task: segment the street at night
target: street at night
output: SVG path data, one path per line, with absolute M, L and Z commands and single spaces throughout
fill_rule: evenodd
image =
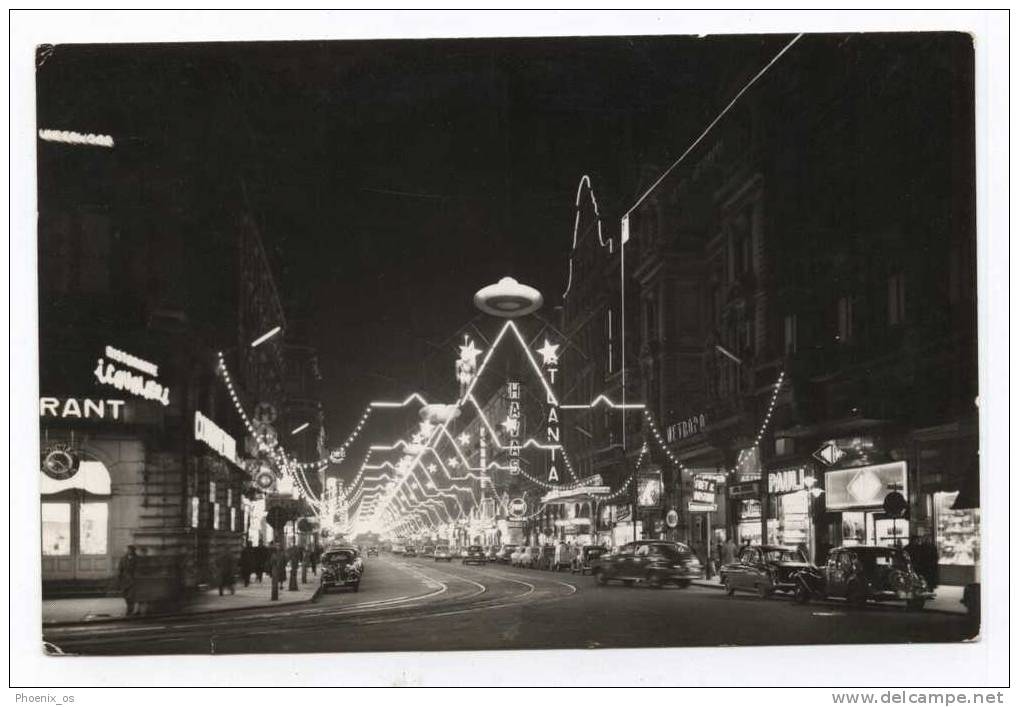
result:
M 37 41 L 33 46 L 35 200 L 32 359 L 30 420 L 37 453 L 11 464 L 34 481 L 23 502 L 38 514 L 11 527 L 41 543 L 21 581 L 40 593 L 32 646 L 55 664 L 67 657 L 346 655 L 558 650 L 707 649 L 870 645 L 974 650 L 1003 624 L 988 623 L 988 582 L 1003 566 L 989 559 L 988 401 L 978 291 L 978 66 L 975 36 L 963 31 L 764 31 L 655 31 L 647 34 L 170 42 Z M 558 679 L 520 673 L 511 682 L 563 685 Z
M 166 621 L 155 619 L 128 623 L 46 629 L 44 638 L 67 653 L 89 655 L 207 653 L 549 649 L 687 646 L 738 646 L 831 643 L 867 643 L 964 640 L 970 636 L 969 623 L 964 615 L 938 612 L 912 613 L 899 606 L 854 608 L 832 601 L 801 606 L 782 596 L 765 600 L 741 593 L 729 598 L 724 591 L 706 587 L 652 589 L 618 584 L 598 585 L 592 577 L 565 573 L 519 570 L 500 566 L 480 568 L 415 559 L 407 560 L 384 557 L 370 561 L 359 593 L 337 591 L 322 596 L 316 603 L 293 608 Z

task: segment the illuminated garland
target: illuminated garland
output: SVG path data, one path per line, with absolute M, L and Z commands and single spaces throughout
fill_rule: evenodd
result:
M 755 440 L 751 448 L 758 448 L 766 432 L 776 405 L 778 396 L 784 381 L 785 372 L 783 369 L 780 373 L 774 385 L 774 388 L 769 402 L 767 411 L 755 437 Z M 747 449 L 742 449 L 739 454 L 736 465 L 729 473 L 735 473 L 744 460 L 747 453 Z

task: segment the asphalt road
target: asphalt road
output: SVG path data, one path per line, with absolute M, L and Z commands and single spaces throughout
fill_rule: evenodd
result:
M 799 606 L 783 596 L 762 600 L 749 595 L 726 596 L 721 590 L 700 587 L 655 589 L 617 584 L 598 586 L 591 577 L 491 565 L 478 566 L 385 556 L 369 559 L 359 593 L 334 589 L 312 604 L 207 615 L 44 629 L 44 639 L 70 654 L 111 655 L 371 651 L 600 648 L 857 643 L 944 642 L 965 640 L 971 632 L 966 616 L 912 611 L 893 605 L 856 609 L 836 602 Z

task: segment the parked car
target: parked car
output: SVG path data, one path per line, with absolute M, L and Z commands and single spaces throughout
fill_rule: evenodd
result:
M 489 562 L 496 562 L 500 547 L 496 546 L 491 546 L 486 549 L 486 560 Z
M 405 545 L 399 544 L 393 544 L 391 548 L 392 553 L 396 555 L 403 555 L 406 549 Z
M 409 545 L 405 547 L 404 552 L 404 557 L 417 557 L 417 551 L 415 547 Z
M 377 557 L 379 553 L 378 547 L 374 546 L 370 546 L 366 554 L 367 557 Z
M 658 589 L 669 582 L 683 588 L 689 586 L 691 580 L 704 576 L 701 565 L 690 548 L 681 543 L 653 540 L 643 540 L 626 544 L 613 553 L 607 553 L 591 560 L 591 571 L 598 583 L 604 585 L 610 580 L 619 580 L 629 587 L 638 581 Z
M 592 566 L 592 562 L 599 557 L 607 553 L 607 548 L 599 545 L 586 545 L 581 548 L 579 556 L 573 562 L 571 569 L 571 573 L 579 573 L 583 575 L 591 572 Z
M 431 558 L 434 556 L 435 548 L 434 546 L 427 545 L 422 548 L 421 555 L 424 558 Z
M 322 570 L 320 577 L 320 583 L 323 593 L 333 587 L 348 587 L 357 592 L 359 588 L 363 568 L 363 564 L 356 549 L 352 547 L 340 547 L 330 549 L 323 553 L 321 560 Z
M 791 593 L 795 591 L 797 585 L 794 574 L 811 566 L 799 549 L 774 545 L 747 545 L 740 549 L 736 562 L 723 565 L 720 569 L 720 578 L 730 596 L 738 590 L 752 591 L 762 598 L 766 598 L 776 591 Z
M 504 564 L 510 563 L 512 555 L 515 554 L 518 549 L 518 545 L 503 545 L 499 550 L 496 555 L 495 561 Z
M 914 571 L 908 555 L 902 549 L 891 547 L 868 546 L 836 547 L 829 553 L 828 560 L 823 569 L 826 594 L 831 597 L 843 597 L 853 604 L 861 607 L 868 601 L 905 601 L 908 609 L 921 610 L 927 600 L 934 598 L 935 594 L 929 590 L 924 579 Z
M 453 555 L 449 547 L 440 545 L 441 546 L 436 546 L 433 556 L 435 562 L 441 561 L 451 562 L 453 558 Z
M 472 545 L 467 548 L 466 553 L 462 560 L 462 564 L 486 564 L 486 559 L 485 552 L 483 547 L 479 545 Z

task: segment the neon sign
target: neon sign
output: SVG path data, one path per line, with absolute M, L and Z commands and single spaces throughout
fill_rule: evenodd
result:
M 555 385 L 558 368 L 558 351 L 559 345 L 553 345 L 546 338 L 542 347 L 536 350 L 542 357 L 549 379 L 549 387 L 546 400 L 548 407 L 546 422 L 546 441 L 554 446 L 549 449 L 550 454 L 547 483 L 558 483 L 560 479 L 556 466 L 557 462 L 557 452 L 561 437 L 559 415 L 559 404 L 551 387 Z
M 104 354 L 112 361 L 108 362 L 101 356 L 93 373 L 99 383 L 110 385 L 119 390 L 125 390 L 145 399 L 159 401 L 165 406 L 169 406 L 169 389 L 153 379 L 158 375 L 158 367 L 144 360 L 107 346 Z M 117 366 L 118 362 L 141 373 L 140 374 Z M 152 376 L 151 380 L 144 376 Z
M 511 380 L 507 385 L 507 395 L 509 402 L 509 408 L 505 427 L 509 437 L 508 450 L 510 462 L 510 473 L 517 476 L 520 471 L 520 382 Z
M 94 400 L 87 398 L 82 399 L 72 398 L 61 399 L 54 397 L 41 397 L 40 402 L 40 417 L 78 418 L 87 419 L 92 418 L 118 420 L 122 419 L 121 411 L 125 403 L 123 400 Z
M 194 421 L 194 428 L 195 439 L 203 442 L 212 449 L 236 465 L 240 466 L 236 453 L 236 442 L 233 437 L 228 434 L 212 421 L 201 413 L 196 410 Z

